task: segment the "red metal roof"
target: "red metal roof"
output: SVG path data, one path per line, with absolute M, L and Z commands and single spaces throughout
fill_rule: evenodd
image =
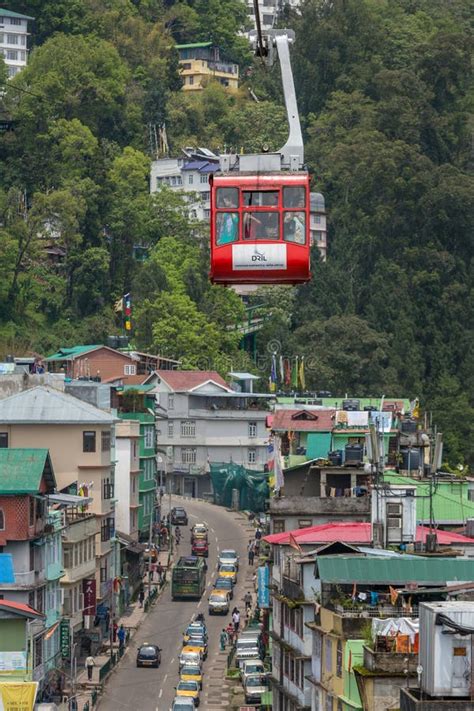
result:
M 24 613 L 28 615 L 40 617 L 44 615 L 33 608 L 26 604 L 16 602 L 4 599 L 0 601 L 0 609 L 3 608 L 11 609 L 11 610 Z
M 314 410 L 294 409 L 281 409 L 275 411 L 273 418 L 272 427 L 272 431 L 290 431 L 294 432 L 303 431 L 307 432 L 330 431 L 334 428 L 334 422 L 333 418 L 335 414 L 335 409 Z M 301 419 L 305 414 L 308 419 Z
M 272 544 L 289 545 L 290 532 L 298 544 L 322 544 L 336 542 L 359 544 L 366 544 L 372 542 L 371 524 L 367 522 L 339 522 L 318 525 L 266 536 L 264 540 Z M 443 545 L 462 544 L 474 544 L 474 539 L 450 531 L 436 530 L 439 544 Z M 416 541 L 425 541 L 430 528 L 422 526 L 417 526 Z
M 161 379 L 174 391 L 186 391 L 191 390 L 205 383 L 210 380 L 217 384 L 222 386 L 229 390 L 231 390 L 223 378 L 215 371 L 191 371 L 169 370 L 157 370 L 156 372 Z

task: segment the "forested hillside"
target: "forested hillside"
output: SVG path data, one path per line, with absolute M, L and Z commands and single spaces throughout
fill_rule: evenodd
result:
M 132 291 L 135 311 L 134 344 L 184 359 L 188 365 L 225 367 L 246 362 L 236 336 L 226 328 L 244 317 L 240 300 L 230 291 L 208 285 L 206 235 L 201 226 L 189 225 L 180 200 L 168 191 L 149 196 L 150 127 L 165 122 L 172 153 L 178 155 L 183 145 L 201 145 L 212 149 L 257 150 L 265 143 L 276 148 L 285 136 L 285 118 L 277 69 L 268 72 L 252 59 L 246 40 L 237 34 L 246 22 L 245 5 L 239 0 L 17 0 L 3 3 L 6 7 L 35 17 L 29 66 L 9 83 L 0 101 L 1 117 L 13 120 L 13 129 L 0 134 L 0 353 L 29 349 L 44 352 L 64 344 L 101 341 L 118 327 L 112 304 L 126 291 Z M 308 385 L 336 393 L 420 396 L 445 434 L 450 462 L 474 461 L 474 303 L 473 256 L 474 180 L 472 172 L 473 91 L 471 62 L 474 2 L 467 0 L 305 0 L 300 14 L 281 19 L 296 30 L 293 62 L 313 188 L 325 194 L 329 220 L 328 260 L 321 264 L 314 254 L 312 282 L 298 289 L 269 289 L 257 298 L 273 312 L 259 338 L 259 353 L 266 355 L 269 341 L 279 342 L 282 354 L 306 354 Z M 209 40 L 218 44 L 226 57 L 240 63 L 243 82 L 235 97 L 212 84 L 194 97 L 181 93 L 175 42 Z M 45 246 L 60 246 L 66 255 L 57 265 L 47 257 Z M 150 257 L 142 264 L 134 259 L 133 245 L 148 246 Z

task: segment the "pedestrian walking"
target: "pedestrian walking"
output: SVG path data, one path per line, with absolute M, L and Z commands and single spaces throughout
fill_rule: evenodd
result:
M 117 635 L 119 642 L 119 651 L 122 651 L 125 645 L 126 633 L 126 632 L 122 623 L 119 629 Z
M 234 607 L 234 611 L 232 615 L 232 620 L 234 628 L 234 632 L 237 633 L 239 629 L 240 621 L 240 613 L 238 609 Z
M 112 630 L 112 637 L 113 643 L 115 643 L 117 639 L 117 636 L 118 626 L 115 620 L 113 621 Z
M 255 552 L 255 545 L 253 540 L 249 540 L 248 551 L 248 562 L 250 566 L 253 566 L 254 562 Z
M 251 591 L 247 591 L 244 597 L 244 599 L 245 607 L 246 611 L 250 610 L 252 603 L 252 596 L 250 592 Z
M 156 568 L 157 573 L 158 577 L 158 581 L 160 585 L 163 585 L 164 579 L 164 570 L 162 565 L 161 562 L 158 562 Z
M 221 651 L 225 651 L 226 645 L 228 640 L 227 633 L 225 629 L 222 629 L 220 636 L 220 649 Z
M 139 607 L 142 608 L 143 608 L 144 598 L 145 600 L 145 594 L 143 589 L 142 588 L 139 592 L 138 598 L 139 602 Z
M 257 557 L 259 556 L 260 550 L 260 540 L 256 540 L 255 543 L 254 548 L 254 552 Z
M 262 532 L 260 528 L 261 527 L 258 527 L 255 532 L 255 540 L 259 542 L 262 537 Z
M 95 661 L 92 655 L 90 655 L 86 658 L 85 663 L 85 667 L 87 671 L 88 678 L 88 682 L 92 680 L 93 669 L 95 665 Z

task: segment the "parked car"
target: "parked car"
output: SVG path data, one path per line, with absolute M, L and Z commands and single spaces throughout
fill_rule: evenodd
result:
M 180 678 L 185 681 L 192 680 L 198 682 L 200 689 L 202 689 L 202 684 L 203 676 L 201 667 L 198 665 L 187 664 L 181 668 L 180 674 Z
M 238 570 L 239 566 L 239 557 L 236 551 L 232 549 L 227 549 L 221 551 L 218 557 L 218 566 L 225 564 L 231 564 L 235 565 Z
M 233 599 L 233 582 L 231 578 L 227 577 L 217 577 L 213 587 L 214 587 L 214 590 L 226 590 L 229 594 L 230 599 Z
M 193 699 L 182 696 L 176 696 L 173 702 L 172 711 L 194 711 L 195 705 Z
M 207 636 L 196 634 L 198 633 L 194 633 L 189 636 L 187 643 L 186 642 L 187 646 L 199 649 L 204 660 L 207 658 L 208 650 L 208 645 Z
M 198 682 L 191 680 L 180 680 L 176 688 L 176 693 L 177 697 L 189 698 L 193 700 L 194 706 L 198 706 L 200 701 L 199 696 L 199 686 Z
M 172 507 L 170 514 L 171 524 L 180 526 L 183 525 L 188 525 L 188 515 L 183 507 Z
M 208 600 L 208 606 L 209 614 L 228 614 L 230 607 L 229 593 L 225 590 L 216 590 L 214 589 L 211 593 Z
M 207 539 L 195 538 L 192 543 L 192 555 L 201 556 L 208 558 L 209 553 L 209 547 Z
M 243 683 L 245 678 L 251 674 L 258 674 L 256 673 L 265 674 L 264 666 L 263 662 L 258 659 L 250 659 L 242 662 L 240 669 L 240 677 Z
M 254 636 L 242 637 L 240 635 L 236 643 L 236 649 L 235 660 L 239 669 L 244 661 L 251 659 L 260 659 L 260 654 L 259 640 L 258 633 Z
M 234 584 L 237 582 L 237 567 L 233 564 L 224 564 L 219 566 L 218 575 L 219 577 L 230 578 Z
M 201 666 L 202 662 L 202 655 L 200 649 L 189 645 L 183 647 L 181 652 L 179 656 L 179 667 L 180 669 L 186 665 L 192 664 Z
M 157 668 L 160 666 L 161 660 L 161 649 L 156 645 L 144 643 L 137 649 L 136 667 L 151 666 Z
M 254 674 L 249 674 L 243 683 L 246 703 L 253 703 L 260 704 L 262 695 L 268 690 L 268 682 L 266 676 L 259 673 Z

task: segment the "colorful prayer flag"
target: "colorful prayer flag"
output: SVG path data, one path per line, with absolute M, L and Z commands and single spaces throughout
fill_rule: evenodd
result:
M 285 376 L 284 381 L 285 385 L 289 387 L 291 384 L 291 362 L 289 358 L 285 358 L 284 361 Z
M 117 301 L 114 305 L 114 310 L 117 314 L 118 313 L 123 311 L 123 297 L 117 300 Z
M 303 355 L 301 358 L 298 376 L 299 374 L 299 381 L 301 389 L 302 390 L 304 391 L 306 387 L 305 378 L 304 357 Z
M 276 391 L 277 378 L 277 374 L 276 355 L 274 354 L 273 353 L 271 361 L 270 384 L 270 389 L 271 393 Z
M 291 385 L 295 388 L 293 389 L 298 389 L 298 379 L 299 359 L 297 355 L 295 358 L 293 367 L 292 372 L 292 380 Z

